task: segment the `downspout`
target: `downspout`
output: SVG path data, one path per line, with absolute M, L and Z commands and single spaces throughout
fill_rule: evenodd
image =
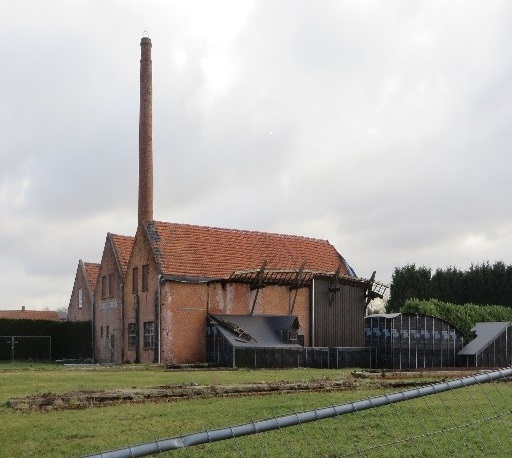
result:
M 314 347 L 315 345 L 315 280 L 313 277 L 312 281 L 311 296 L 311 346 Z
M 125 326 L 124 319 L 124 284 L 121 280 L 120 287 L 121 305 L 121 331 L 120 329 L 121 337 L 121 365 L 124 361 L 124 346 L 125 342 L 124 337 L 124 330 Z
M 94 297 L 93 295 L 92 302 L 92 320 L 91 324 L 92 340 L 92 360 L 94 364 L 95 362 L 95 315 L 96 317 L 95 308 L 95 302 Z
M 157 344 L 158 350 L 158 355 L 157 360 L 158 364 L 161 364 L 161 288 L 162 276 L 163 275 L 159 274 L 157 280 L 157 293 L 158 309 L 157 307 L 158 313 L 157 319 L 158 327 L 158 346 Z

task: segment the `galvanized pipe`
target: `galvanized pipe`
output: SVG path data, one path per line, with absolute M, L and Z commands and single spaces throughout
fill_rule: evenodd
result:
M 88 456 L 91 458 L 130 458 L 141 457 L 176 449 L 254 434 L 329 418 L 413 399 L 429 395 L 436 394 L 451 390 L 470 386 L 475 384 L 488 382 L 512 376 L 512 367 L 508 368 L 427 386 L 350 403 L 303 412 L 241 425 L 186 435 L 179 437 L 170 438 L 126 448 Z

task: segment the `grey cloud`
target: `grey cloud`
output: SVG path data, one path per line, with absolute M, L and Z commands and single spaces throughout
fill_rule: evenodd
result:
M 162 1 L 140 8 L 133 3 L 121 8 L 114 2 L 103 2 L 101 12 L 91 5 L 72 6 L 56 1 L 65 19 L 59 23 L 34 3 L 34 18 L 12 9 L 0 21 L 6 46 L 4 83 L 0 98 L 3 146 L 0 150 L 0 217 L 10 228 L 0 227 L 2 258 L 16 264 L 18 274 L 32 280 L 47 273 L 54 288 L 62 288 L 54 296 L 36 279 L 24 296 L 13 294 L 11 298 L 64 297 L 68 294 L 78 259 L 99 260 L 106 231 L 133 234 L 136 226 L 139 39 L 145 27 L 153 39 L 155 217 L 164 220 L 301 234 L 330 239 L 362 276 L 376 270 L 388 282 L 394 265 L 412 262 L 443 266 L 504 257 L 512 246 L 509 234 L 512 223 L 502 201 L 512 190 L 508 179 L 511 112 L 509 26 L 512 9 L 507 2 L 490 1 L 485 8 L 465 2 L 322 2 L 314 6 L 309 2 L 257 2 L 234 40 L 220 47 L 235 69 L 234 79 L 224 92 L 211 94 L 202 61 L 211 50 L 211 37 L 192 35 L 193 14 Z M 483 234 L 486 243 L 470 250 L 463 242 L 468 234 Z M 179 68 L 174 57 L 178 48 L 187 54 L 185 64 Z

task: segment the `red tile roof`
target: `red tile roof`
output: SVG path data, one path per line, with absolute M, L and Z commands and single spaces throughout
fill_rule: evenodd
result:
M 135 237 L 119 235 L 115 234 L 110 234 L 114 247 L 117 252 L 117 256 L 123 275 L 127 272 L 126 271 L 132 250 Z
M 39 320 L 56 321 L 60 321 L 59 315 L 57 311 L 47 311 L 25 310 L 0 310 L 0 319 L 20 319 Z
M 334 272 L 341 265 L 340 275 L 350 275 L 342 257 L 328 241 L 306 237 L 262 232 L 239 230 L 150 221 L 144 226 L 161 273 L 168 275 L 179 275 L 220 278 L 227 278 L 235 271 L 260 268 L 266 259 L 266 269 L 298 269 L 305 260 L 305 269 L 320 272 Z
M 100 264 L 97 263 L 83 262 L 87 279 L 91 288 L 91 291 L 94 291 L 97 281 L 97 279 L 100 267 Z

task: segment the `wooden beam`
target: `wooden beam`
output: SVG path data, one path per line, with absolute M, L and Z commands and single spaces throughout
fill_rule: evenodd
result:
M 256 289 L 256 293 L 253 302 L 250 313 L 250 315 L 253 315 L 255 307 L 259 292 L 259 290 L 263 287 L 262 282 L 263 276 L 267 262 L 267 260 L 265 259 L 260 269 L 256 275 L 255 282 L 255 286 L 251 285 L 250 289 L 252 290 Z
M 305 267 L 306 262 L 305 259 L 297 272 L 292 284 L 289 288 L 289 290 L 295 289 L 295 291 L 293 301 L 289 312 L 290 316 L 293 312 L 295 304 L 297 297 L 298 291 L 300 287 L 300 278 L 303 272 Z

